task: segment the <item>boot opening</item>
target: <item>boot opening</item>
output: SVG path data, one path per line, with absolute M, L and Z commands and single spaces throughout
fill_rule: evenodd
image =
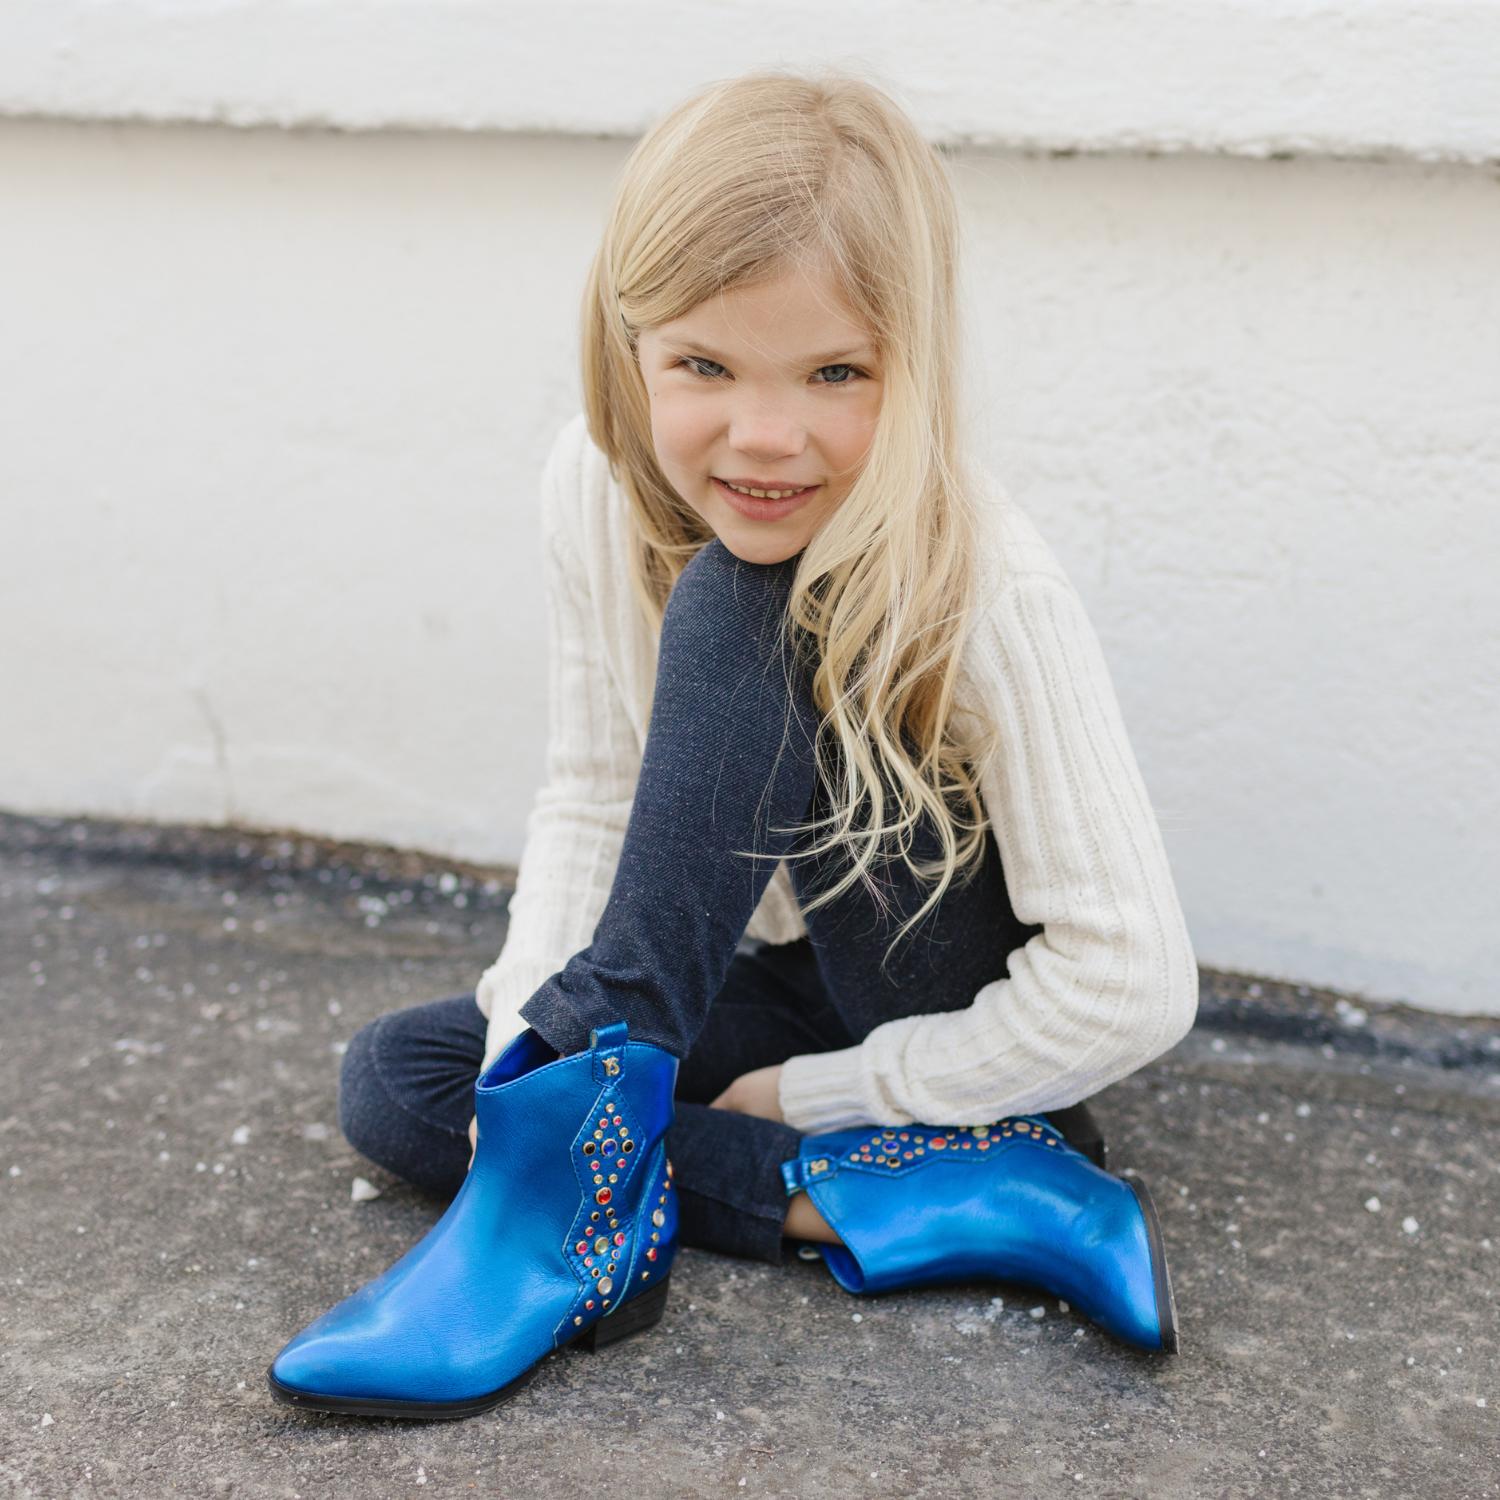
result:
M 496 1059 L 477 1082 L 480 1089 L 497 1087 L 556 1060 L 562 1055 L 542 1038 L 534 1029 L 527 1028 Z

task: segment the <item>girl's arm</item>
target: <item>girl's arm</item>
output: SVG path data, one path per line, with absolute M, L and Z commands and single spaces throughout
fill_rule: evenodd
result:
M 1198 1005 L 1197 965 L 1160 834 L 1125 728 L 1102 650 L 1075 587 L 1059 569 L 1012 573 L 977 625 L 965 669 L 1001 731 L 998 749 L 981 771 L 980 790 L 1000 852 L 1015 914 L 1044 929 L 1009 955 L 1009 976 L 985 984 L 963 1010 L 904 1017 L 879 1025 L 856 1047 L 787 1059 L 778 1090 L 783 1118 L 805 1132 L 862 1124 L 974 1124 L 1067 1106 L 1093 1095 L 1169 1049 L 1191 1029 Z
M 593 931 L 606 905 L 625 834 L 639 770 L 639 750 L 618 689 L 609 672 L 590 615 L 587 577 L 572 534 L 578 518 L 567 514 L 566 496 L 579 487 L 577 421 L 564 428 L 553 446 L 542 475 L 542 513 L 549 640 L 549 694 L 545 779 L 530 810 L 503 949 L 478 982 L 475 999 L 489 1020 L 483 1069 L 528 1025 L 517 1013 L 538 987 L 592 941 Z

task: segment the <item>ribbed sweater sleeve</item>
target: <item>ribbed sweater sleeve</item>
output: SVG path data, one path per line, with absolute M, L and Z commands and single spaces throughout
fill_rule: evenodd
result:
M 488 1019 L 483 1069 L 528 1025 L 517 1013 L 538 987 L 592 941 L 594 930 L 606 904 L 626 831 L 640 765 L 640 751 L 591 615 L 587 573 L 577 549 L 577 500 L 583 488 L 582 424 L 574 421 L 560 432 L 543 471 L 541 517 L 548 626 L 548 711 L 545 775 L 529 813 L 502 952 L 477 982 L 476 1001 Z
M 1199 997 L 1196 962 L 1155 816 L 1132 751 L 1101 647 L 1076 590 L 1064 574 L 1023 571 L 1012 576 L 975 624 L 975 684 L 999 728 L 999 746 L 980 772 L 980 791 L 1000 853 L 1014 911 L 1022 922 L 1043 928 L 1009 956 L 1009 975 L 981 986 L 968 1008 L 892 1019 L 846 1050 L 793 1056 L 783 1066 L 778 1097 L 785 1120 L 803 1131 L 833 1130 L 862 1123 L 960 1125 L 1068 1106 L 1123 1078 L 1172 1046 L 1192 1027 Z

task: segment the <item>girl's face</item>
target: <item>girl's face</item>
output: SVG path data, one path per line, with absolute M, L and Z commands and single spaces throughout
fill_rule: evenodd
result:
M 649 398 L 655 455 L 665 477 L 732 553 L 745 561 L 769 565 L 799 553 L 847 494 L 864 464 L 874 433 L 882 390 L 877 351 L 868 330 L 853 320 L 830 274 L 799 270 L 758 286 L 738 288 L 704 302 L 677 320 L 639 333 L 637 355 Z M 780 501 L 734 494 L 723 480 L 758 489 L 807 491 Z

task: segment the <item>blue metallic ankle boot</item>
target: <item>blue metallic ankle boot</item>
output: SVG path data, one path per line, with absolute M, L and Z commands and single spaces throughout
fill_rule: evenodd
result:
M 619 1021 L 592 1031 L 589 1050 L 561 1056 L 531 1028 L 521 1033 L 476 1082 L 477 1148 L 466 1180 L 438 1222 L 401 1260 L 308 1326 L 282 1349 L 268 1370 L 271 1393 L 295 1407 L 367 1415 L 424 1418 L 464 1417 L 489 1409 L 519 1392 L 552 1350 L 577 1342 L 592 1350 L 657 1323 L 664 1311 L 677 1244 L 678 1206 L 663 1141 L 671 1123 L 678 1058 L 655 1044 L 628 1040 L 626 1022 Z
M 1178 1352 L 1174 1302 L 1155 1208 L 1142 1181 L 1111 1176 L 1086 1158 L 1040 1116 L 1028 1114 L 977 1127 L 861 1127 L 803 1137 L 798 1156 L 781 1164 L 788 1197 L 803 1189 L 844 1244 L 816 1244 L 834 1277 L 848 1292 L 865 1294 L 929 1284 L 990 1278 L 1034 1284 L 1068 1301 L 1115 1336 L 1144 1350 Z

